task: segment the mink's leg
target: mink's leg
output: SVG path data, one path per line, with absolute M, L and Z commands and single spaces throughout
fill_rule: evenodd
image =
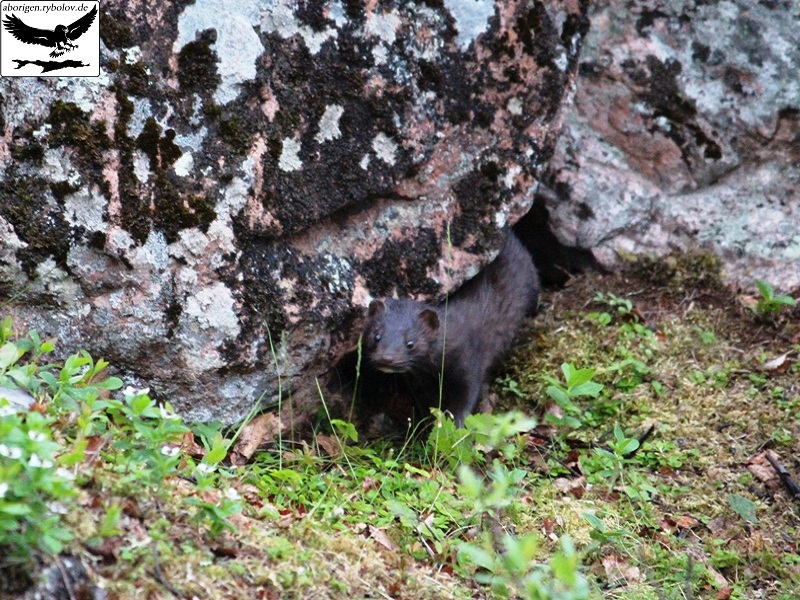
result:
M 454 402 L 448 403 L 447 409 L 453 414 L 454 421 L 457 427 L 463 428 L 465 420 L 474 410 L 480 397 L 484 379 L 481 373 L 470 372 L 472 373 L 463 373 L 463 379 L 461 383 L 458 395 L 454 397 Z

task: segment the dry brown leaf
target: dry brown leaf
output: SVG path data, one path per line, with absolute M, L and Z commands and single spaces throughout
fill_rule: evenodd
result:
M 219 490 L 215 489 L 205 489 L 199 491 L 198 495 L 202 501 L 211 504 L 216 504 L 220 501 L 221 497 Z
M 732 596 L 733 588 L 726 586 L 719 590 L 715 596 L 716 600 L 728 600 Z
M 549 537 L 554 533 L 557 525 L 557 523 L 553 518 L 546 517 L 543 522 L 542 529 L 545 535 Z
M 103 446 L 105 442 L 104 438 L 100 436 L 95 435 L 86 437 L 87 445 L 85 449 L 85 456 L 89 462 L 97 458 L 100 450 Z
M 782 373 L 788 369 L 789 365 L 786 360 L 790 353 L 791 352 L 787 352 L 765 363 L 760 367 L 762 371 Z
M 375 527 L 371 525 L 367 525 L 366 529 L 368 537 L 372 539 L 381 546 L 386 549 L 393 552 L 397 551 L 399 549 L 383 529 Z
M 181 448 L 184 452 L 193 458 L 200 460 L 206 455 L 206 450 L 201 446 L 196 443 L 193 433 L 187 432 L 183 437 Z
M 230 454 L 231 463 L 237 466 L 242 466 L 248 461 L 256 450 L 262 443 L 276 439 L 281 431 L 281 423 L 279 417 L 274 413 L 263 413 L 252 420 L 242 428 L 236 444 L 233 450 Z
M 706 525 L 710 532 L 717 537 L 724 538 L 730 538 L 738 534 L 739 528 L 738 522 L 732 517 L 720 516 L 710 520 Z
M 716 587 L 723 589 L 728 587 L 728 583 L 724 576 L 712 567 L 707 561 L 703 561 L 706 571 L 707 575 L 711 577 Z M 730 597 L 730 592 L 729 594 L 725 597 Z
M 290 512 L 281 515 L 281 517 L 273 524 L 277 527 L 283 529 L 289 529 L 293 525 L 294 521 L 294 515 Z
M 746 308 L 750 309 L 754 309 L 758 303 L 758 299 L 754 296 L 747 294 L 740 294 L 739 299 L 740 303 Z
M 610 555 L 603 558 L 602 563 L 606 573 L 607 578 L 611 582 L 619 581 L 623 579 L 629 584 L 634 583 L 638 583 L 644 580 L 641 572 L 639 568 L 629 563 L 614 555 Z
M 779 476 L 766 457 L 766 453 L 769 452 L 775 462 L 780 463 L 778 455 L 772 451 L 766 451 L 752 457 L 748 461 L 748 470 L 763 484 L 771 488 L 777 487 L 781 485 Z
M 247 503 L 255 508 L 260 508 L 264 506 L 264 501 L 261 495 L 258 487 L 252 484 L 243 484 L 238 487 L 238 491 Z
M 675 520 L 675 524 L 679 527 L 685 529 L 691 529 L 699 525 L 701 523 L 696 519 L 688 515 L 684 515 L 679 517 Z
M 585 476 L 581 476 L 573 478 L 560 477 L 553 480 L 553 485 L 564 495 L 569 494 L 578 499 L 582 498 L 586 490 L 587 483 Z
M 323 434 L 318 434 L 316 437 L 316 441 L 319 447 L 323 449 L 328 456 L 333 457 L 340 456 L 342 453 L 342 449 L 338 439 L 336 437 Z

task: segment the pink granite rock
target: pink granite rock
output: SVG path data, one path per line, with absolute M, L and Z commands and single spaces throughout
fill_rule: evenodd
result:
M 531 205 L 533 185 L 554 148 L 563 109 L 574 88 L 579 49 L 588 25 L 584 1 L 527 2 L 522 0 L 317 2 L 201 0 L 185 2 L 110 0 L 101 6 L 101 76 L 95 79 L 3 78 L 0 82 L 0 290 L 17 325 L 59 338 L 62 351 L 84 348 L 111 361 L 133 383 L 145 384 L 191 419 L 237 421 L 260 398 L 276 401 L 279 389 L 299 407 L 319 403 L 316 381 L 352 345 L 369 299 L 389 294 L 439 297 L 476 272 L 498 250 L 501 229 L 519 218 Z

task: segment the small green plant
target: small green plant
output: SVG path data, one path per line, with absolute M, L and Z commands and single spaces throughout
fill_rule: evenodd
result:
M 55 348 L 51 341 L 42 341 L 35 331 L 15 340 L 11 319 L 0 320 L 0 388 L 19 390 L 39 401 L 29 410 L 0 398 L 0 551 L 7 563 L 25 564 L 35 553 L 58 554 L 74 536 L 61 518 L 70 511 L 70 501 L 78 494 L 75 482 L 92 478 L 102 471 L 109 499 L 104 517 L 96 526 L 96 534 L 86 540 L 91 545 L 118 534 L 121 509 L 114 496 L 135 496 L 143 491 L 153 492 L 156 499 L 166 499 L 173 488 L 171 481 L 178 475 L 193 476 L 198 493 L 218 487 L 224 475 L 217 468 L 226 455 L 230 442 L 222 437 L 219 426 L 200 426 L 200 437 L 207 451 L 198 465 L 181 450 L 192 433 L 168 402 L 159 405 L 145 389 L 125 388 L 117 399 L 110 394 L 124 385 L 119 378 L 105 376 L 107 362 L 82 351 L 67 357 L 63 364 L 38 364 Z M 210 536 L 218 535 L 228 525 L 228 518 L 243 508 L 236 490 L 227 487 L 216 502 L 189 498 L 186 504 L 196 506 L 195 520 L 207 525 Z M 86 451 L 92 441 L 100 447 L 90 469 L 85 465 Z M 157 503 L 144 503 L 143 510 L 157 507 Z
M 608 443 L 608 449 L 602 448 L 595 448 L 592 456 L 582 459 L 581 463 L 589 481 L 593 483 L 608 482 L 609 492 L 619 484 L 627 496 L 634 500 L 648 501 L 650 496 L 657 493 L 656 489 L 649 481 L 645 475 L 635 470 L 626 468 L 632 463 L 632 456 L 639 448 L 639 441 L 634 437 L 627 437 L 622 430 L 618 423 L 614 425 L 614 439 Z
M 458 557 L 459 564 L 462 568 L 475 570 L 475 579 L 490 588 L 494 598 L 523 598 L 529 600 L 581 600 L 589 597 L 589 583 L 580 570 L 580 559 L 569 536 L 563 536 L 560 541 L 561 549 L 546 563 L 534 562 L 539 548 L 539 543 L 536 535 L 528 534 L 518 538 L 506 532 L 497 545 L 487 537 L 482 544 L 466 543 L 459 548 Z
M 756 285 L 761 296 L 752 309 L 759 318 L 764 319 L 769 319 L 774 317 L 787 307 L 795 307 L 797 302 L 793 297 L 786 295 L 776 294 L 772 285 L 767 282 L 762 280 L 757 280 Z
M 64 543 L 72 539 L 72 535 L 60 519 L 67 511 L 67 503 L 78 494 L 73 484 L 74 474 L 61 464 L 57 456 L 60 446 L 52 440 L 51 419 L 37 412 L 18 411 L 4 400 L 0 400 L 0 548 L 8 561 L 24 562 L 30 559 L 35 550 L 54 554 L 61 551 Z
M 514 411 L 500 414 L 475 414 L 466 418 L 465 428 L 460 429 L 441 411 L 433 408 L 434 426 L 427 442 L 427 447 L 431 456 L 442 458 L 452 469 L 462 465 L 481 464 L 485 462 L 487 453 L 497 451 L 507 460 L 511 461 L 517 456 L 523 445 L 519 435 L 536 427 L 536 420 Z
M 539 538 L 534 534 L 516 536 L 508 532 L 501 534 L 490 524 L 497 523 L 501 512 L 509 508 L 519 493 L 517 485 L 525 475 L 525 471 L 517 470 L 508 471 L 499 461 L 495 460 L 487 483 L 470 467 L 463 465 L 459 471 L 460 488 L 472 509 L 473 515 L 478 515 L 483 526 L 478 542 L 462 542 L 458 544 L 458 563 L 461 568 L 473 573 L 476 581 L 489 587 L 494 597 L 501 598 L 519 597 L 534 600 L 579 600 L 588 597 L 589 589 L 588 582 L 580 571 L 580 561 L 570 538 L 566 535 L 561 538 L 561 550 L 555 554 L 547 564 L 537 563 L 535 559 L 539 551 Z
M 559 417 L 550 413 L 546 417 L 546 421 L 559 425 L 564 425 L 574 428 L 580 427 L 583 423 L 578 417 L 583 411 L 572 401 L 576 398 L 584 396 L 597 397 L 603 389 L 604 385 L 591 381 L 596 371 L 590 368 L 576 369 L 571 363 L 562 363 L 561 369 L 564 379 L 563 383 L 549 376 L 544 377 L 549 385 L 546 390 L 548 395 L 563 411 L 563 416 Z
M 606 293 L 600 292 L 593 297 L 592 302 L 600 304 L 604 304 L 615 310 L 616 313 L 620 316 L 625 316 L 630 315 L 633 311 L 633 305 L 632 301 L 626 298 L 622 298 L 610 292 Z
M 498 378 L 496 381 L 500 386 L 503 393 L 514 396 L 523 400 L 526 396 L 520 387 L 519 382 L 511 377 L 507 376 L 502 378 Z

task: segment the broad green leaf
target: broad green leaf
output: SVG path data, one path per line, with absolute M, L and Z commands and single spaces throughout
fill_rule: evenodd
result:
M 604 386 L 596 382 L 590 381 L 574 387 L 570 386 L 570 396 L 574 397 L 579 396 L 586 396 L 595 397 L 603 390 Z
M 1 346 L 0 347 L 0 370 L 4 370 L 15 363 L 22 356 L 23 352 L 12 342 L 8 342 Z
M 595 373 L 594 369 L 589 368 L 574 370 L 574 367 L 570 374 L 566 379 L 568 386 L 571 390 L 584 384 L 591 380 Z
M 0 513 L 4 513 L 10 515 L 19 516 L 26 515 L 31 513 L 31 509 L 28 505 L 21 503 L 10 502 L 6 502 L 0 501 Z
M 774 290 L 772 286 L 768 282 L 761 280 L 757 280 L 756 285 L 759 291 L 763 297 L 767 299 L 771 299 L 774 294 Z
M 220 432 L 217 432 L 214 436 L 211 447 L 204 458 L 203 463 L 211 465 L 216 465 L 226 457 L 228 450 L 229 442 L 223 438 Z
M 728 496 L 727 500 L 732 509 L 747 522 L 752 523 L 757 522 L 756 509 L 756 505 L 751 500 L 735 494 L 732 494 Z
M 386 508 L 393 514 L 398 517 L 413 520 L 417 518 L 417 514 L 406 505 L 395 500 L 388 500 L 385 504 Z
M 119 389 L 123 386 L 123 382 L 120 378 L 114 377 L 110 377 L 102 381 L 95 383 L 96 387 L 107 390 L 115 390 Z
M 483 488 L 483 482 L 473 469 L 463 464 L 459 469 L 458 474 L 462 488 L 467 495 L 473 498 L 477 498 L 480 494 Z
M 495 563 L 494 556 L 485 550 L 473 544 L 466 543 L 459 546 L 458 555 L 459 560 L 484 569 L 493 573 L 497 567 Z
M 595 515 L 585 511 L 582 515 L 587 522 L 596 530 L 602 534 L 606 534 L 606 528 L 602 520 Z
M 345 437 L 354 443 L 358 441 L 358 435 L 354 425 L 352 423 L 338 419 L 332 419 L 331 424 L 337 431 L 341 435 Z

